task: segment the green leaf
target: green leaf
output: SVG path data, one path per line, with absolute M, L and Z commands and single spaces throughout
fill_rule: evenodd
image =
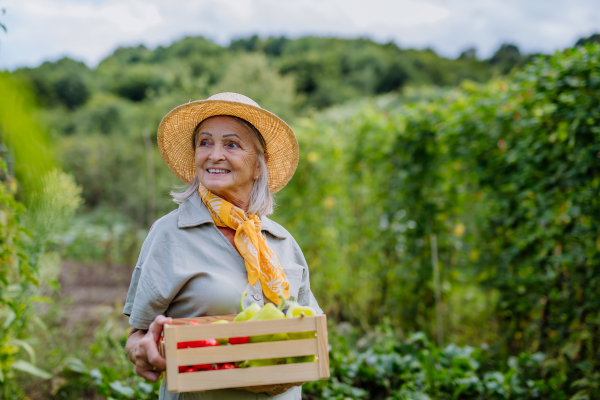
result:
M 4 382 L 4 374 L 0 365 L 0 382 Z
M 120 381 L 116 381 L 111 383 L 110 382 L 110 387 L 117 393 L 120 395 L 127 397 L 133 397 L 134 393 L 135 393 L 133 389 L 127 386 L 124 386 Z
M 90 375 L 94 381 L 96 385 L 101 385 L 103 380 L 103 378 L 102 374 L 99 369 L 98 370 L 97 368 L 90 371 Z
M 46 324 L 42 321 L 40 317 L 36 315 L 31 315 L 30 317 L 32 322 L 33 322 L 43 331 L 47 331 L 48 328 L 47 328 Z
M 54 300 L 48 297 L 42 296 L 32 296 L 30 299 L 31 302 L 38 302 L 49 303 L 53 303 L 54 301 Z
M 577 392 L 568 400 L 589 400 L 590 398 L 590 396 L 587 390 L 581 390 Z
M 38 377 L 47 380 L 52 379 L 53 375 L 41 369 L 26 361 L 22 360 L 18 360 L 12 364 L 12 368 Z
M 565 345 L 561 350 L 563 353 L 571 359 L 575 359 L 574 358 L 578 353 L 580 349 L 580 344 L 577 342 L 570 342 Z
M 152 393 L 153 387 L 151 384 L 141 381 L 138 385 L 138 391 L 142 393 L 143 394 L 147 394 L 145 395 Z
M 16 315 L 14 311 L 13 310 L 9 310 L 8 316 L 7 316 L 5 321 L 3 325 L 3 329 L 6 330 L 14 321 L 16 317 Z
M 8 343 L 13 343 L 13 344 L 22 348 L 27 352 L 30 358 L 30 361 L 34 364 L 36 364 L 36 360 L 35 351 L 32 346 L 28 343 L 22 340 L 18 339 L 13 339 L 8 341 Z
M 79 359 L 74 357 L 69 357 L 71 358 L 67 358 L 64 362 L 64 369 L 70 371 L 82 374 L 89 375 L 89 371 L 83 362 Z

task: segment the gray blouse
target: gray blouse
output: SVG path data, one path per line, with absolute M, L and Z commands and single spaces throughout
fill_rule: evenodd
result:
M 139 258 L 134 270 L 123 313 L 129 316 L 129 324 L 136 328 L 146 330 L 157 315 L 161 314 L 175 318 L 187 318 L 211 315 L 236 314 L 239 310 L 238 301 L 244 289 L 248 294 L 244 299 L 245 308 L 254 301 L 263 307 L 265 301 L 259 280 L 253 287 L 249 284 L 244 260 L 237 251 L 213 223 L 212 217 L 200 198 L 199 193 L 195 193 L 175 210 L 154 223 L 142 247 Z M 278 224 L 265 217 L 261 217 L 263 231 L 268 245 L 277 256 L 289 283 L 289 295 L 297 297 L 299 304 L 312 306 L 318 313 L 322 313 L 310 289 L 309 272 L 304 256 L 291 234 Z M 295 387 L 278 396 L 271 396 L 233 389 L 178 394 L 168 392 L 163 382 L 159 399 L 181 400 L 238 399 L 271 399 L 284 400 L 301 399 L 301 387 Z

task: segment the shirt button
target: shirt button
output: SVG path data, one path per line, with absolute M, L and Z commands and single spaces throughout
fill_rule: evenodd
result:
M 261 295 L 257 293 L 253 295 L 254 300 L 256 301 L 260 301 L 261 299 Z

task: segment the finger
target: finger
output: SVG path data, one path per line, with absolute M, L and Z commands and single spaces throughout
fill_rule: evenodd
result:
M 156 382 L 160 376 L 160 372 L 156 372 L 151 370 L 143 369 L 138 369 L 136 366 L 135 371 L 135 373 L 142 377 L 151 382 Z
M 146 353 L 146 358 L 150 364 L 160 370 L 166 370 L 166 360 L 159 353 L 155 342 L 151 342 L 145 347 Z
M 160 338 L 163 328 L 164 324 L 172 324 L 172 318 L 162 315 L 158 315 L 155 319 L 151 324 L 147 333 L 150 334 L 156 343 Z
M 153 370 L 155 367 L 149 361 L 145 355 L 141 357 L 136 358 L 135 366 L 141 370 Z
M 142 369 L 164 371 L 166 368 L 166 360 L 160 355 L 158 351 L 157 344 L 149 338 L 145 338 L 140 341 L 140 343 L 136 352 L 136 360 L 135 365 Z

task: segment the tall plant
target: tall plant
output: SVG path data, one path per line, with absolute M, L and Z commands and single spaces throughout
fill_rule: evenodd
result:
M 311 267 L 314 290 L 328 312 L 344 320 L 374 322 L 387 315 L 397 327 L 435 331 L 430 238 L 435 233 L 439 247 L 445 320 L 444 327 L 450 331 L 450 340 L 487 340 L 499 342 L 496 348 L 502 355 L 541 350 L 552 355 L 549 365 L 565 367 L 557 385 L 578 382 L 570 391 L 597 391 L 599 378 L 600 276 L 596 267 L 600 260 L 600 227 L 595 216 L 600 215 L 600 157 L 600 45 L 589 45 L 539 58 L 512 79 L 481 86 L 466 81 L 459 89 L 423 89 L 330 111 L 315 120 L 303 122 L 297 130 L 303 153 L 297 174 L 280 197 L 281 210 L 275 215 L 299 240 Z
M 50 379 L 52 375 L 36 367 L 36 355 L 34 351 L 31 322 L 38 322 L 37 328 L 43 328 L 34 303 L 49 300 L 40 296 L 40 270 L 46 267 L 48 251 L 47 244 L 51 242 L 52 233 L 57 231 L 63 222 L 71 216 L 81 201 L 80 196 L 81 189 L 76 186 L 71 177 L 57 170 L 48 170 L 52 165 L 52 160 L 42 140 L 44 132 L 35 123 L 32 105 L 26 101 L 32 99 L 25 89 L 8 74 L 4 73 L 0 76 L 0 124 L 3 141 L 8 144 L 0 159 L 0 327 L 0 397 L 13 399 L 21 392 L 14 375 L 18 370 L 45 379 Z M 17 195 L 29 201 L 30 209 L 26 212 L 24 204 L 16 199 Z M 16 175 L 25 186 L 18 189 L 17 181 L 11 171 L 16 171 Z M 7 159 L 14 163 L 10 171 L 7 166 Z

